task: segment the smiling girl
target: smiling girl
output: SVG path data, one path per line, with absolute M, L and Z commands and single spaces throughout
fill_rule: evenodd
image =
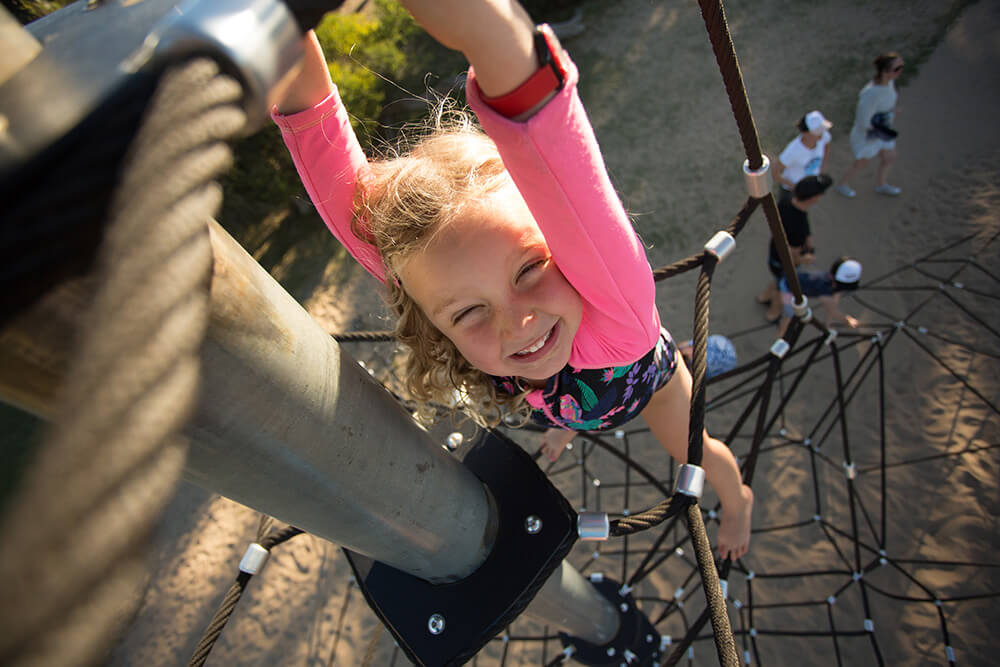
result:
M 398 316 L 395 335 L 409 349 L 406 370 L 408 388 L 417 401 L 445 403 L 458 391 L 479 422 L 495 426 L 506 413 L 548 427 L 542 449 L 553 461 L 576 431 L 611 429 L 641 415 L 664 448 L 680 463 L 686 462 L 691 378 L 669 333 L 660 326 L 652 274 L 643 249 L 610 182 L 591 127 L 576 91 L 578 72 L 549 29 L 535 27 L 518 3 L 500 0 L 411 0 L 403 2 L 427 31 L 444 45 L 464 52 L 470 63 L 466 95 L 486 135 L 463 113 L 450 123 L 443 122 L 404 156 L 369 162 L 357 142 L 313 34 L 307 38 L 307 57 L 295 84 L 273 113 L 309 195 L 329 228 L 363 266 L 385 285 L 388 302 Z M 703 467 L 724 508 L 716 545 L 722 557 L 740 558 L 749 546 L 753 498 L 728 447 L 704 432 Z

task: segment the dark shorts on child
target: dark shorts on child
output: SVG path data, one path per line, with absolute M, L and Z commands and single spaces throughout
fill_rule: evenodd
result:
M 639 415 L 654 393 L 668 382 L 674 373 L 679 358 L 676 344 L 667 330 L 661 328 L 660 337 L 652 350 L 634 363 L 618 367 L 594 369 L 579 369 L 568 365 L 554 377 L 549 379 L 543 391 L 544 407 L 531 410 L 531 421 L 543 427 L 585 431 L 600 431 L 619 427 Z M 513 391 L 512 378 L 494 378 L 498 389 L 509 392 Z

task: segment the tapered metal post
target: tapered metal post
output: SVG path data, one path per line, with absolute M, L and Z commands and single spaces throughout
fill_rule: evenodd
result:
M 350 357 L 220 226 L 211 224 L 214 263 L 209 330 L 203 348 L 202 389 L 195 414 L 185 431 L 190 443 L 185 475 L 197 484 L 329 540 L 414 575 L 435 582 L 460 579 L 474 571 L 489 554 L 498 519 L 486 489 L 476 477 L 413 421 L 409 414 Z M 0 333 L 0 398 L 48 418 L 65 363 L 65 356 L 88 296 L 86 282 L 60 289 Z M 596 643 L 604 643 L 618 631 L 615 609 L 565 563 L 541 590 L 530 608 L 536 618 Z

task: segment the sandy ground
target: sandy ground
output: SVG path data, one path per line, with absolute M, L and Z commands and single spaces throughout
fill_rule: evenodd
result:
M 947 664 L 942 617 L 959 665 L 995 665 L 996 599 L 962 600 L 1000 591 L 996 552 L 1000 507 L 997 414 L 985 404 L 999 405 L 997 286 L 985 271 L 971 269 L 959 276 L 967 293 L 948 292 L 983 321 L 977 322 L 944 297 L 924 306 L 905 328 L 946 362 L 937 365 L 900 331 L 886 352 L 886 491 L 881 491 L 877 370 L 866 377 L 848 408 L 847 441 L 822 411 L 835 396 L 832 363 L 820 364 L 796 393 L 757 467 L 755 526 L 771 528 L 803 521 L 807 527 L 756 534 L 751 552 L 731 579 L 731 613 L 739 647 L 748 649 L 755 664 Z M 567 44 L 585 73 L 583 92 L 611 170 L 658 266 L 690 252 L 729 220 L 742 203 L 741 148 L 696 6 L 635 1 L 588 15 L 588 33 Z M 967 259 L 1000 229 L 1000 2 L 981 0 L 967 8 L 901 95 L 899 161 L 891 180 L 904 189 L 899 199 L 876 196 L 872 168 L 856 181 L 857 200 L 830 195 L 811 213 L 820 266 L 847 252 L 863 261 L 868 282 L 977 231 L 981 235 L 940 256 Z M 793 135 L 793 122 L 810 107 L 822 108 L 835 122 L 830 170 L 836 178 L 849 163 L 847 141 L 854 97 L 867 76 L 867 62 L 877 51 L 895 48 L 907 56 L 908 34 L 925 34 L 941 3 L 892 3 L 892 7 L 821 5 L 814 9 L 775 2 L 726 8 L 766 152 L 774 156 Z M 224 665 L 406 664 L 365 604 L 336 545 L 305 534 L 275 549 L 264 573 L 253 581 L 207 664 Z M 166 514 L 140 612 L 107 661 L 112 665 L 172 665 L 185 663 L 234 575 L 238 561 L 257 530 L 255 511 L 185 483 Z M 763 285 L 767 227 L 758 213 L 712 285 L 712 331 L 734 333 L 762 325 L 763 313 L 752 297 Z M 635 487 L 623 498 L 623 469 L 579 441 L 552 476 L 575 505 L 600 503 L 608 511 L 638 510 L 659 499 L 649 488 Z M 936 286 L 956 265 L 926 263 L 875 283 L 843 306 L 876 330 L 906 317 L 928 297 L 913 286 Z M 682 556 L 668 561 L 641 584 L 652 614 L 673 609 L 657 630 L 677 638 L 701 607 L 689 563 Z M 370 287 L 362 277 L 344 288 L 318 288 L 305 306 L 330 329 L 380 327 Z M 851 512 L 842 470 L 846 442 L 860 473 L 856 488 L 863 543 L 883 545 L 888 560 L 865 573 L 867 588 L 851 580 L 853 553 Z M 662 318 L 680 337 L 690 333 L 694 279 L 685 277 L 659 287 Z M 559 645 L 515 642 L 488 646 L 476 664 L 539 664 L 555 656 Z M 614 555 L 616 544 L 576 548 L 570 560 L 583 571 L 633 572 L 639 557 Z M 628 433 L 629 452 L 661 479 L 669 474 L 668 463 L 647 434 Z M 735 339 L 743 360 L 764 352 L 775 335 L 766 327 Z M 724 434 L 744 404 L 737 401 L 709 414 L 709 428 Z M 1000 251 L 995 243 L 977 255 L 980 265 L 995 274 Z M 696 643 L 694 664 L 716 664 L 711 642 Z M 746 605 L 752 587 L 758 638 L 750 643 Z M 831 621 L 845 636 L 839 641 L 794 634 L 829 630 Z M 862 347 L 841 354 L 846 376 L 860 363 Z M 589 477 L 580 488 L 581 468 L 605 480 L 598 498 Z M 747 452 L 747 427 L 731 443 L 738 455 Z M 537 625 L 518 622 L 512 634 L 539 634 Z M 806 437 L 821 444 L 821 457 L 800 445 Z M 674 124 L 666 128 L 656 109 L 670 110 Z M 636 536 L 628 545 L 633 554 L 650 539 Z M 350 352 L 367 359 L 376 352 L 355 345 Z M 689 612 L 669 606 L 675 596 L 687 601 Z M 862 632 L 864 618 L 874 619 L 874 635 Z M 948 344 L 933 335 L 966 342 L 967 348 Z M 838 574 L 783 577 L 829 569 Z M 964 385 L 947 368 L 969 379 Z

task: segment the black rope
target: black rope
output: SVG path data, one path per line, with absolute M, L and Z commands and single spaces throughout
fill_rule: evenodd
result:
M 189 667 L 201 667 L 205 662 L 231 616 L 245 589 L 254 575 L 241 570 L 224 596 L 220 606 L 207 626 L 188 663 Z M 258 526 L 257 543 L 267 551 L 302 533 L 302 530 L 291 526 L 283 526 L 277 529 L 269 530 L 274 520 L 266 516 L 262 516 Z

